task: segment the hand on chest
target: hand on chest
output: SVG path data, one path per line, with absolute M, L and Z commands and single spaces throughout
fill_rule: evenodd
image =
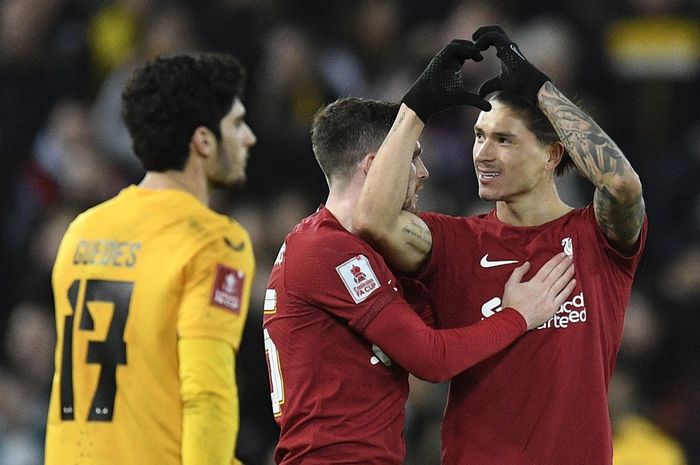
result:
M 504 287 L 514 270 L 526 262 L 530 262 L 530 268 L 521 281 L 529 281 L 553 257 L 562 252 L 568 255 L 574 255 L 574 240 L 569 236 L 560 238 L 558 236 L 539 237 L 529 242 L 502 240 L 485 240 L 480 242 L 475 250 L 471 268 L 472 276 L 470 290 L 472 320 L 487 318 L 491 316 L 502 309 L 502 298 Z M 577 287 L 571 298 L 579 291 Z

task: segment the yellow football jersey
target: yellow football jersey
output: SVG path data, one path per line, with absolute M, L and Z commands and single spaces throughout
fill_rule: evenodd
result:
M 613 442 L 613 465 L 687 465 L 684 450 L 679 442 L 665 433 L 657 426 L 649 420 L 643 417 L 632 415 L 620 421 L 616 426 L 615 436 Z
M 52 276 L 56 313 L 57 339 L 55 366 L 46 436 L 45 463 L 49 465 L 114 465 L 138 464 L 179 465 L 182 430 L 182 406 L 178 373 L 178 338 L 209 338 L 226 342 L 236 351 L 239 346 L 247 313 L 255 265 L 251 242 L 247 233 L 238 223 L 211 210 L 187 192 L 175 190 L 148 190 L 131 185 L 114 198 L 83 213 L 71 224 L 60 245 Z

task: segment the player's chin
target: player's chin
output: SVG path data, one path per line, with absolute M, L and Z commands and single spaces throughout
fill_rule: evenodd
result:
M 229 177 L 223 178 L 209 179 L 209 187 L 216 189 L 226 189 L 230 188 L 244 185 L 247 179 L 245 173 L 240 173 L 240 174 L 228 176 Z
M 495 201 L 499 200 L 497 194 L 493 191 L 489 189 L 486 189 L 481 186 L 480 185 L 478 192 L 479 197 L 483 200 L 488 201 Z

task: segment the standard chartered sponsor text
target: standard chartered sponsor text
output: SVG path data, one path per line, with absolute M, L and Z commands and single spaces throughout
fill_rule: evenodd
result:
M 586 321 L 587 316 L 583 291 L 578 294 L 574 295 L 572 299 L 567 301 L 562 304 L 556 314 L 549 320 L 536 328 L 537 330 L 550 328 L 563 329 L 567 328 L 570 324 L 582 323 Z

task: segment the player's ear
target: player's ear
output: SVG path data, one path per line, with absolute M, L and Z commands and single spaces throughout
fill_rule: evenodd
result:
M 565 149 L 563 144 L 558 141 L 550 144 L 548 150 L 548 158 L 545 167 L 548 171 L 554 172 L 554 171 L 561 161 L 563 157 Z
M 193 133 L 190 144 L 190 149 L 193 149 L 196 154 L 204 158 L 208 158 L 216 154 L 218 143 L 216 137 L 211 130 L 204 126 L 198 126 Z
M 371 153 L 366 154 L 361 163 L 361 166 L 363 170 L 366 176 L 368 172 L 374 159 L 376 154 L 375 152 L 371 152 Z

